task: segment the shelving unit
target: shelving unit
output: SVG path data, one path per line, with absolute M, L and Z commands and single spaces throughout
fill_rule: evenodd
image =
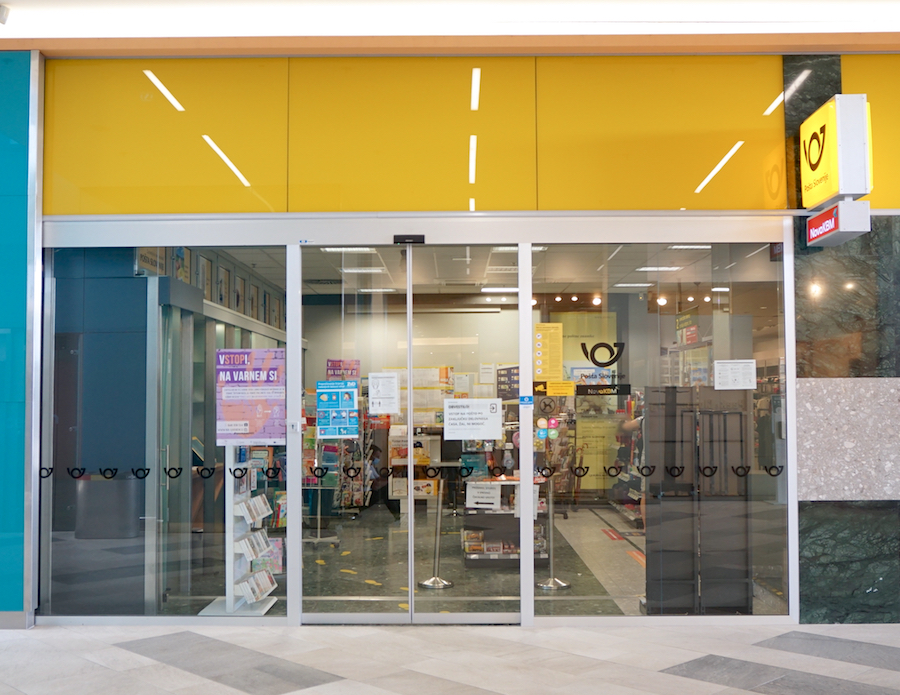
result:
M 225 447 L 226 460 L 225 509 L 225 542 L 227 555 L 226 568 L 225 596 L 216 599 L 201 611 L 199 615 L 212 616 L 263 616 L 278 600 L 270 595 L 278 585 L 269 570 L 251 571 L 251 562 L 267 552 L 269 545 L 267 532 L 259 527 L 265 518 L 273 513 L 265 494 L 253 495 L 248 477 L 256 474 L 252 469 L 252 461 L 235 463 L 235 454 L 238 447 L 230 445 Z M 247 468 L 246 473 L 238 479 L 233 473 L 240 468 Z

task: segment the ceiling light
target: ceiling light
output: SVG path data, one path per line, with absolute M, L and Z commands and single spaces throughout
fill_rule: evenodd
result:
M 481 68 L 472 68 L 471 91 L 470 110 L 475 111 L 479 109 L 480 94 Z
M 340 271 L 347 274 L 379 274 L 385 272 L 385 268 L 381 267 L 357 267 L 353 268 L 341 268 Z
M 680 270 L 683 268 L 680 266 L 643 266 L 636 269 L 636 272 L 671 272 Z
M 213 150 L 223 161 L 241 182 L 246 187 L 251 187 L 250 183 L 221 149 L 209 136 L 204 134 L 202 137 Z
M 597 306 L 601 304 L 602 300 L 600 297 L 595 297 L 594 299 L 593 297 L 592 304 L 596 306 Z
M 709 250 L 713 247 L 711 245 L 693 244 L 685 244 L 681 245 L 671 245 L 666 248 L 673 250 Z
M 694 297 L 692 296 L 688 296 L 687 299 L 688 302 L 692 302 L 694 301 Z
M 614 256 L 622 249 L 624 245 L 619 245 L 615 251 L 608 257 L 607 261 L 611 261 Z
M 503 296 L 502 298 L 501 296 L 501 302 L 505 302 L 507 301 L 507 297 Z
M 186 110 L 184 108 L 180 103 L 151 70 L 144 70 L 142 71 L 177 111 L 182 112 Z
M 791 97 L 807 78 L 811 74 L 811 70 L 807 69 L 802 71 L 790 86 L 784 91 L 777 96 L 766 110 L 763 115 L 768 117 L 781 103 L 790 99 Z
M 335 253 L 346 253 L 369 254 L 375 253 L 375 249 L 368 247 L 324 247 L 320 250 L 324 252 Z
M 469 184 L 474 184 L 476 176 L 476 164 L 477 142 L 477 135 L 470 135 L 469 148 Z
M 486 297 L 485 300 L 487 302 L 492 302 L 492 298 L 490 297 Z
M 518 246 L 511 245 L 509 246 L 495 246 L 490 250 L 494 253 L 518 253 Z M 539 252 L 544 251 L 548 248 L 545 246 L 532 246 L 532 252 Z
M 765 244 L 754 251 L 746 255 L 745 257 L 748 258 L 757 254 L 766 249 L 767 249 L 771 248 L 769 244 Z
M 556 296 L 555 299 L 556 302 L 560 302 L 562 299 L 562 297 L 560 296 Z
M 729 151 L 713 169 L 695 190 L 695 194 L 699 194 L 713 178 L 725 165 L 744 143 L 744 141 L 737 141 L 735 145 Z
M 538 301 L 537 299 L 533 298 L 532 297 L 531 304 L 533 306 L 537 305 Z
M 725 267 L 726 270 L 731 268 L 737 264 L 737 262 L 734 262 L 726 266 Z
M 661 296 L 662 297 L 658 297 L 656 301 L 659 306 L 663 306 L 667 304 L 667 300 L 666 298 Z
M 703 301 L 705 302 L 709 302 L 711 301 L 711 297 L 708 295 L 706 296 L 704 296 Z
M 469 211 L 474 213 L 475 209 L 475 199 L 473 198 L 469 198 Z
M 726 287 L 712 287 L 711 290 L 713 292 L 730 292 L 730 288 Z
M 617 283 L 613 286 L 620 288 L 643 288 L 652 287 L 654 283 Z
M 367 289 L 363 288 L 364 289 L 358 289 L 357 292 L 362 293 L 368 294 L 385 293 L 392 293 L 396 292 L 396 289 L 390 288 L 371 288 Z
M 482 287 L 480 292 L 487 293 L 517 293 L 519 288 L 515 287 Z
M 855 288 L 855 284 L 851 282 L 849 282 L 844 285 L 845 289 L 850 290 L 854 289 Z
M 820 285 L 814 283 L 814 284 L 810 285 L 810 291 L 813 296 L 817 296 L 821 293 L 822 289 Z
M 574 294 L 571 298 L 571 301 L 576 302 L 574 301 L 578 301 L 578 297 L 575 295 Z

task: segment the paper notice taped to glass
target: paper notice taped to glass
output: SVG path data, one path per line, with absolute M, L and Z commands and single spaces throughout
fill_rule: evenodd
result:
M 502 400 L 497 398 L 489 399 L 444 399 L 444 440 L 494 440 L 503 438 L 502 413 Z

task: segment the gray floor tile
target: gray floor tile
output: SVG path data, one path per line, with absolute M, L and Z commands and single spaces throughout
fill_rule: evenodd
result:
M 889 688 L 813 674 L 790 672 L 781 678 L 751 689 L 756 692 L 770 695 L 897 695 L 897 690 Z
M 722 656 L 708 655 L 661 671 L 662 673 L 690 678 L 719 684 L 725 686 L 750 690 L 789 674 L 788 670 Z
M 900 648 L 869 643 L 860 641 L 795 631 L 759 642 L 756 646 L 787 651 L 884 669 L 900 671 Z
M 342 677 L 315 668 L 268 655 L 263 652 L 239 646 L 220 640 L 187 631 L 173 634 L 119 643 L 119 647 L 188 672 L 254 695 L 278 695 L 335 681 Z

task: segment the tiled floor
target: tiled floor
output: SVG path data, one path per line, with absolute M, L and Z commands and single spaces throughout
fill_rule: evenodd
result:
M 162 627 L 39 627 L 29 631 L 0 631 L 0 695 L 166 695 L 286 695 L 293 692 L 308 695 L 485 695 L 491 693 L 527 695 L 648 695 L 737 695 L 744 693 L 783 695 L 900 695 L 900 625 L 865 625 L 694 627 L 640 626 L 630 627 L 586 628 L 545 628 L 453 626 Z

